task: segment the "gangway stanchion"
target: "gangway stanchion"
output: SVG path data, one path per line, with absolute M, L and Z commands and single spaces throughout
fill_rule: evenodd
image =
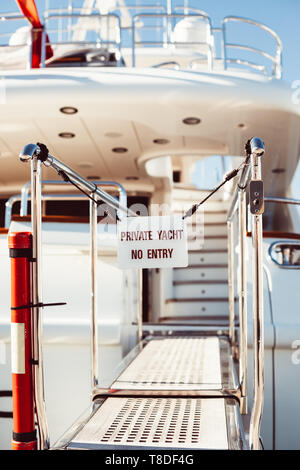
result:
M 99 384 L 98 350 L 98 326 L 97 303 L 98 298 L 97 293 L 97 216 L 98 206 L 96 198 L 95 200 L 90 200 L 90 249 L 91 285 L 91 354 L 92 392 Z
M 25 146 L 20 155 L 20 161 L 25 162 L 31 161 L 31 208 L 32 230 L 32 253 L 31 257 L 32 271 L 31 283 L 32 287 L 31 297 L 32 323 L 31 327 L 32 337 L 32 345 L 33 391 L 36 416 L 39 434 L 39 449 L 43 450 L 50 448 L 50 440 L 47 421 L 44 393 L 42 341 L 42 309 L 45 305 L 42 300 L 41 267 L 41 222 L 42 218 L 41 203 L 41 191 L 42 185 L 41 164 L 47 162 L 64 178 L 76 186 L 83 185 L 87 191 L 93 195 L 90 208 L 91 244 L 91 293 L 92 341 L 92 391 L 98 384 L 98 345 L 96 299 L 96 274 L 97 250 L 97 201 L 93 198 L 98 198 L 117 210 L 132 216 L 137 215 L 125 207 L 114 198 L 91 182 L 86 180 L 50 155 L 43 144 L 30 144 Z
M 252 254 L 253 300 L 253 339 L 254 361 L 254 395 L 252 409 L 249 435 L 250 449 L 258 450 L 260 447 L 260 428 L 263 410 L 264 392 L 264 329 L 263 294 L 262 234 L 262 216 L 264 209 L 264 199 L 263 182 L 261 179 L 261 158 L 264 153 L 264 143 L 258 138 L 251 139 L 251 176 L 249 196 L 250 210 L 252 217 Z
M 247 447 L 239 413 L 246 413 L 247 399 L 245 383 L 237 381 L 231 349 L 231 343 L 217 332 L 200 332 L 184 329 L 183 334 L 151 336 L 142 341 L 142 299 L 141 295 L 142 270 L 139 271 L 139 316 L 137 325 L 139 345 L 124 362 L 125 368 L 108 389 L 98 389 L 98 362 L 96 273 L 97 251 L 97 214 L 98 198 L 127 216 L 138 216 L 105 192 L 51 155 L 43 144 L 25 146 L 20 156 L 22 161 L 31 160 L 32 168 L 32 187 L 33 229 L 35 266 L 38 266 L 41 216 L 40 207 L 40 164 L 53 167 L 64 180 L 73 184 L 90 198 L 91 267 L 92 329 L 92 396 L 94 411 L 76 431 L 73 437 L 59 447 L 67 449 L 78 448 L 94 449 L 113 448 L 166 448 L 216 448 L 243 449 Z M 240 187 L 244 192 L 247 185 L 249 159 L 251 161 L 252 177 L 250 184 L 250 207 L 253 218 L 253 306 L 254 328 L 254 401 L 251 412 L 250 433 L 250 449 L 260 449 L 260 428 L 263 400 L 263 318 L 262 239 L 263 188 L 260 178 L 260 158 L 265 151 L 261 139 L 253 138 L 248 144 L 249 153 L 240 182 L 244 180 L 244 187 Z M 242 327 L 246 320 L 245 265 L 240 272 L 242 282 L 240 293 L 240 306 L 243 314 Z M 149 422 L 142 417 L 151 410 L 151 420 L 158 426 L 155 432 L 149 428 Z M 245 212 L 240 217 L 240 238 L 245 236 Z M 240 364 L 243 368 L 240 380 L 246 376 L 246 356 L 244 350 Z M 40 329 L 35 327 L 33 344 L 40 344 Z M 47 435 L 42 433 L 39 427 L 47 422 L 43 413 L 38 420 L 40 436 Z M 203 413 L 205 423 L 202 434 L 199 429 L 199 417 Z M 246 199 L 243 195 L 236 206 L 244 211 Z M 174 373 L 180 361 L 180 377 L 173 381 Z M 40 439 L 40 448 L 47 448 L 48 439 Z M 244 330 L 240 335 L 240 343 L 247 344 Z M 208 361 L 199 372 L 199 364 L 204 358 Z M 34 381 L 35 387 L 43 384 L 40 369 L 40 382 Z M 36 400 L 42 400 L 42 394 L 35 391 Z M 33 298 L 34 305 L 42 305 L 41 300 Z M 185 369 L 196 352 L 191 368 Z M 242 167 L 230 173 L 230 178 L 236 175 Z M 161 331 L 170 331 L 167 324 Z M 243 260 L 246 247 L 242 245 Z M 161 431 L 168 428 L 167 436 Z M 201 203 L 192 208 L 193 213 Z M 129 415 L 134 421 L 131 427 Z M 40 277 L 37 272 L 34 282 Z M 171 353 L 171 358 L 171 362 L 166 361 Z M 191 427 L 182 424 L 191 422 Z M 42 356 L 38 361 L 42 366 Z M 46 411 L 41 405 L 39 410 Z M 95 435 L 95 428 L 99 429 Z
M 228 243 L 228 277 L 229 321 L 229 339 L 231 343 L 233 356 L 239 360 L 239 381 L 241 390 L 240 407 L 242 414 L 247 414 L 248 410 L 247 383 L 247 307 L 246 248 L 247 213 L 246 192 L 248 186 L 251 152 L 249 142 L 246 143 L 246 158 L 244 164 L 237 186 L 237 191 L 233 199 L 227 215 Z M 234 287 L 235 283 L 234 268 L 235 243 L 234 236 L 234 217 L 238 211 L 238 245 L 239 255 L 237 280 L 239 287 L 239 322 L 240 326 L 238 339 L 235 330 L 235 291 Z

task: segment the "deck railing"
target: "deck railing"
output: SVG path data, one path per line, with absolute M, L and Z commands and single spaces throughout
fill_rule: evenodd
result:
M 162 62 L 169 62 L 167 57 L 180 49 L 180 56 L 184 55 L 187 60 L 180 66 L 186 68 L 194 68 L 199 64 L 202 70 L 227 70 L 237 66 L 269 76 L 280 79 L 282 75 L 282 43 L 277 34 L 270 27 L 251 19 L 235 16 L 226 16 L 219 27 L 214 26 L 210 17 L 204 11 L 186 6 L 173 6 L 171 1 L 164 5 L 140 5 L 136 6 L 122 5 L 109 12 L 101 13 L 96 9 L 72 8 L 72 3 L 68 8 L 45 9 L 44 16 L 43 49 L 41 61 L 41 67 L 45 66 L 46 48 L 49 44 L 46 40 L 46 33 L 50 37 L 51 45 L 58 58 L 61 51 L 71 47 L 73 51 L 86 47 L 91 49 L 100 47 L 118 51 L 121 56 L 124 50 L 131 51 L 131 63 L 126 65 L 137 67 L 137 51 L 146 56 L 150 46 L 155 49 L 152 67 Z M 242 25 L 251 25 L 256 33 L 262 32 L 275 44 L 276 52 L 269 52 L 268 48 L 261 49 L 248 44 L 244 39 L 245 31 L 241 40 L 229 41 L 228 38 L 231 33 L 231 26 L 236 23 Z M 4 24 L 11 20 L 25 20 L 20 14 L 4 14 L 0 17 Z M 10 34 L 6 31 L 0 34 L 0 46 L 9 46 L 5 39 Z M 178 39 L 176 31 L 177 27 L 184 28 L 183 40 Z M 164 52 L 163 61 L 159 54 L 155 55 L 159 48 Z M 31 52 L 28 55 L 28 68 L 30 68 L 31 58 Z M 187 20 L 194 22 L 191 26 L 182 22 Z M 236 55 L 232 57 L 232 51 L 236 51 Z M 23 45 L 29 44 L 30 52 L 30 40 Z M 121 61 L 119 65 L 125 65 Z
M 27 182 L 21 190 L 21 194 L 12 196 L 6 201 L 5 208 L 5 218 L 4 227 L 9 228 L 11 222 L 13 211 L 13 207 L 15 203 L 20 202 L 20 216 L 24 217 L 28 215 L 28 201 L 31 200 L 30 196 L 31 182 Z M 66 185 L 66 182 L 58 180 L 42 180 L 41 184 L 43 189 L 42 196 L 41 195 L 42 201 L 56 201 L 79 200 L 86 200 L 86 196 L 75 194 L 49 194 L 45 192 L 44 187 L 50 185 L 57 186 Z M 125 207 L 127 206 L 127 195 L 123 186 L 117 182 L 109 181 L 92 181 L 92 183 L 98 186 L 102 186 L 115 188 L 119 194 L 119 200 L 121 205 Z M 118 215 L 121 219 L 122 215 L 119 211 Z
M 110 207 L 127 215 L 134 216 L 137 215 L 95 184 L 87 180 L 70 168 L 48 153 L 47 149 L 34 144 L 30 144 L 25 146 L 20 155 L 21 161 L 31 161 L 31 217 L 33 242 L 32 247 L 32 278 L 33 342 L 34 380 L 35 405 L 38 424 L 40 449 L 47 449 L 50 445 L 50 441 L 45 406 L 43 375 L 42 332 L 42 313 L 43 303 L 42 299 L 41 264 L 41 229 L 42 211 L 41 207 L 42 199 L 42 182 L 41 165 L 43 164 L 54 169 L 62 176 L 86 192 L 86 197 L 91 197 L 90 210 L 90 241 L 91 273 L 91 338 L 92 392 L 98 384 L 98 341 L 97 332 L 98 328 L 97 307 L 97 280 L 96 276 L 97 252 L 97 214 L 98 200 L 102 200 Z
M 246 193 L 249 177 L 251 178 L 249 195 L 250 211 L 252 215 L 252 279 L 253 332 L 254 366 L 254 395 L 251 416 L 249 440 L 251 449 L 260 449 L 260 426 L 263 409 L 264 387 L 264 331 L 263 308 L 263 281 L 262 248 L 262 218 L 264 197 L 263 192 L 263 184 L 261 180 L 261 157 L 264 152 L 264 146 L 261 140 L 254 138 L 250 142 L 244 167 L 237 185 L 237 189 L 230 208 L 227 219 L 228 229 L 228 258 L 229 280 L 229 318 L 230 322 L 229 333 L 233 348 L 238 347 L 239 355 L 239 369 L 241 393 L 241 413 L 247 413 L 247 368 L 248 364 L 247 353 L 247 280 L 246 239 L 247 228 L 246 221 L 247 208 Z M 239 338 L 235 338 L 234 285 L 234 274 L 235 270 L 234 261 L 235 246 L 233 225 L 236 214 L 238 214 L 238 283 L 239 305 Z

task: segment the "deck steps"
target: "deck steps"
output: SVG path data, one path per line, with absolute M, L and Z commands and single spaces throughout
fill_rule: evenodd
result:
M 228 269 L 226 264 L 214 265 L 198 264 L 200 265 L 191 265 L 186 268 L 174 268 L 173 274 L 174 273 L 173 277 L 174 281 L 182 281 L 187 280 L 191 281 L 196 280 L 227 280 L 228 273 Z
M 222 223 L 226 222 L 226 218 L 227 212 L 226 210 L 213 211 L 205 210 L 201 213 L 203 214 L 203 219 L 204 223 Z M 187 219 L 187 224 L 188 226 L 196 224 L 195 223 L 193 216 L 191 219 Z
M 207 318 L 211 318 L 212 322 L 221 318 L 225 318 L 228 324 L 229 315 L 228 302 L 228 298 L 224 297 L 202 298 L 197 297 L 193 298 L 171 298 L 166 300 L 166 304 L 164 320 L 171 317 L 177 317 L 185 318 L 198 317 L 202 315 Z
M 194 235 L 192 235 L 188 236 L 188 247 L 189 251 L 207 250 L 218 249 L 223 249 L 223 250 L 227 249 L 227 236 L 223 235 L 209 235 L 205 234 L 205 237 L 198 237 L 198 238 Z
M 222 191 L 212 196 L 193 216 L 186 219 L 188 234 L 188 255 L 189 263 L 187 267 L 173 268 L 172 273 L 172 289 L 165 300 L 165 307 L 160 316 L 160 321 L 165 322 L 180 320 L 190 322 L 203 318 L 203 321 L 216 325 L 219 320 L 224 324 L 228 320 L 229 315 L 228 292 L 228 280 L 227 223 L 226 219 L 229 202 L 222 199 Z M 211 192 L 202 191 L 195 188 L 177 184 L 173 191 L 173 210 L 175 214 L 183 213 L 195 203 L 199 202 Z
M 228 260 L 228 256 L 227 251 L 226 249 L 215 249 L 213 250 L 190 250 L 188 254 L 189 262 L 190 265 L 201 264 L 205 265 L 206 264 L 218 264 L 216 263 L 226 264 Z
M 228 286 L 226 281 L 220 280 L 218 283 L 216 280 L 212 281 L 202 281 L 194 280 L 190 281 L 184 280 L 186 281 L 173 281 L 174 289 L 174 294 L 175 298 L 198 298 L 207 298 L 222 297 L 228 299 Z
M 204 222 L 203 231 L 205 236 L 207 236 L 222 235 L 227 236 L 227 224 L 223 222 Z M 198 229 L 198 225 L 190 224 L 188 224 L 188 230 L 191 235 L 193 233 L 196 234 Z

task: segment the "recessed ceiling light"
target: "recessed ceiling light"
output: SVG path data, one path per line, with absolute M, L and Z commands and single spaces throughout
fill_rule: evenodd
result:
M 127 175 L 126 180 L 137 180 L 140 179 L 136 176 L 128 176 Z
M 158 139 L 154 139 L 153 142 L 153 143 L 162 145 L 167 144 L 170 142 L 168 139 L 160 138 L 156 138 Z
M 93 166 L 94 165 L 90 162 L 86 161 L 87 162 L 82 162 L 78 163 L 78 165 L 77 166 L 84 169 L 87 168 L 92 168 Z
M 183 123 L 189 125 L 196 125 L 200 123 L 201 121 L 202 120 L 196 117 L 188 117 L 184 119 L 183 118 Z
M 67 106 L 60 108 L 60 112 L 62 112 L 64 114 L 73 115 L 71 114 L 76 114 L 78 111 L 75 107 Z
M 61 132 L 63 133 L 59 133 L 59 137 L 63 138 L 70 139 L 76 136 L 74 135 L 76 134 L 69 132 Z
M 122 134 L 117 132 L 108 132 L 104 134 L 106 136 L 104 137 L 115 138 L 122 137 Z
M 115 147 L 117 148 L 113 148 L 112 151 L 116 153 L 125 153 L 129 150 L 127 148 L 123 147 Z
M 276 169 L 272 169 L 272 173 L 278 174 L 283 173 L 286 171 L 284 168 L 274 168 Z

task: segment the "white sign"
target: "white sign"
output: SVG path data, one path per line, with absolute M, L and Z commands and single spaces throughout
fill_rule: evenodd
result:
M 187 234 L 186 223 L 182 216 L 154 216 L 152 217 L 130 217 L 122 219 L 118 224 L 118 260 L 120 268 L 158 268 L 181 267 L 186 267 L 188 263 Z

